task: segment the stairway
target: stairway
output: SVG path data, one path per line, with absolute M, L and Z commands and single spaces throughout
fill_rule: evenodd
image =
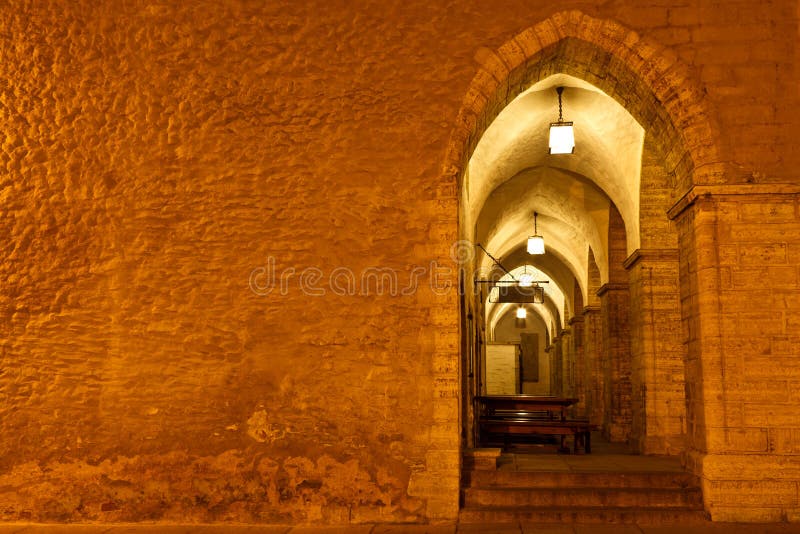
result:
M 644 525 L 677 523 L 684 524 L 698 524 L 706 521 L 701 492 L 688 473 L 667 471 L 619 471 L 588 470 L 579 472 L 538 470 L 534 471 L 494 470 L 484 468 L 469 468 L 465 473 L 462 494 L 462 507 L 459 518 L 462 523 L 486 522 L 509 523 L 513 522 L 550 523 L 634 523 Z

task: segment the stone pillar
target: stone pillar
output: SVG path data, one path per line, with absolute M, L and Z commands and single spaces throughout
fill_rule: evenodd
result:
M 559 338 L 561 347 L 562 361 L 562 394 L 566 397 L 574 397 L 574 350 L 572 344 L 572 334 L 570 329 L 565 329 L 560 332 Z
M 800 279 L 800 187 L 772 184 L 768 186 L 696 186 L 669 211 L 679 228 L 680 292 L 684 341 L 688 348 L 686 369 L 688 466 L 701 478 L 705 506 L 714 521 L 800 521 L 800 504 L 797 499 L 797 474 L 800 470 L 800 409 Z
M 604 401 L 605 407 L 603 423 L 603 433 L 611 442 L 625 442 L 630 438 L 631 424 L 631 365 L 629 320 L 630 297 L 627 284 L 604 284 L 598 293 L 601 301 L 601 317 L 603 337 L 602 368 L 604 379 Z
M 461 394 L 460 369 L 460 327 L 457 319 L 459 312 L 459 269 L 452 268 L 437 272 L 438 284 L 451 290 L 444 292 L 434 291 L 432 287 L 415 292 L 416 305 L 421 309 L 429 309 L 428 319 L 432 336 L 427 342 L 431 354 L 426 361 L 430 362 L 430 376 L 416 376 L 420 383 L 430 384 L 429 388 L 432 423 L 420 430 L 419 442 L 424 442 L 424 461 L 417 463 L 408 480 L 407 492 L 409 496 L 425 500 L 424 516 L 432 520 L 450 520 L 457 518 L 459 507 L 461 466 L 462 430 L 459 398 Z M 435 224 L 441 225 L 441 240 L 452 244 L 458 237 L 455 198 L 455 176 L 452 182 L 441 185 L 441 194 L 449 199 L 441 205 L 447 207 L 447 216 L 439 215 Z M 440 265 L 454 266 L 450 254 L 439 247 L 431 256 Z M 350 521 L 354 523 L 355 511 L 350 509 Z M 376 513 L 369 521 L 379 520 L 380 514 Z
M 561 341 L 559 337 L 555 337 L 548 350 L 550 356 L 551 374 L 551 393 L 554 395 L 559 396 L 563 394 L 563 375 L 562 352 Z
M 570 378 L 569 369 L 570 365 L 569 363 L 570 359 L 569 352 L 570 349 L 569 344 L 569 335 L 567 331 L 563 330 L 558 334 L 558 339 L 561 355 L 560 364 L 561 362 L 561 375 L 562 379 L 561 390 L 561 395 L 565 397 L 570 397 Z
M 635 251 L 624 264 L 630 275 L 630 313 L 632 421 L 631 439 L 636 451 L 646 454 L 679 454 L 685 450 L 685 423 L 686 409 L 684 369 L 685 349 L 681 335 L 680 299 L 676 288 L 678 284 L 678 249 L 649 249 Z
M 624 267 L 627 248 L 626 229 L 621 216 L 613 204 L 609 209 L 608 244 L 608 282 L 600 287 L 596 294 L 600 299 L 603 345 L 602 349 L 605 409 L 603 423 L 603 432 L 610 441 L 625 442 L 630 436 L 631 423 L 630 340 L 629 322 L 630 300 L 628 285 L 628 274 Z
M 598 425 L 602 424 L 605 404 L 603 394 L 604 384 L 602 368 L 602 324 L 599 306 L 586 306 L 583 311 L 584 326 L 583 333 L 583 340 L 586 383 L 586 410 L 591 422 Z
M 574 408 L 577 415 L 584 416 L 588 415 L 587 404 L 587 392 L 586 387 L 587 368 L 584 350 L 584 317 L 581 315 L 572 317 L 569 322 L 572 333 L 572 357 L 574 364 L 574 394 L 578 401 Z

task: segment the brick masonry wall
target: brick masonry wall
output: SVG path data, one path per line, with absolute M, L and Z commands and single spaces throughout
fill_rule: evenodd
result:
M 609 283 L 602 285 L 597 294 L 600 298 L 600 310 L 603 340 L 601 356 L 604 387 L 604 409 L 603 433 L 610 441 L 627 442 L 631 435 L 632 415 L 631 364 L 630 295 L 628 277 L 624 267 L 624 261 L 626 257 L 626 238 L 624 224 L 618 211 L 612 207 L 609 214 L 608 242 L 609 246 Z
M 601 425 L 604 417 L 605 399 L 603 394 L 604 376 L 601 365 L 602 361 L 602 324 L 599 307 L 586 307 L 583 314 L 584 320 L 584 354 L 585 360 L 584 373 L 587 378 L 587 412 L 593 424 Z
M 679 298 L 677 294 L 678 272 L 677 249 L 667 250 L 655 250 L 640 254 L 630 268 L 630 278 L 633 421 L 632 435 L 640 452 L 655 454 L 678 454 L 686 450 L 684 441 L 686 412 L 684 363 L 685 358 L 681 322 Z
M 585 325 L 583 300 L 580 288 L 576 279 L 573 293 L 574 299 L 574 309 L 576 313 L 569 321 L 569 328 L 571 332 L 571 345 L 570 354 L 574 375 L 574 396 L 579 399 L 575 406 L 575 414 L 587 418 L 589 413 L 587 398 L 589 394 L 589 389 L 587 356 L 585 348 Z
M 428 288 L 395 298 L 374 288 L 357 295 L 303 295 L 299 273 L 317 266 L 301 283 L 316 289 L 340 266 L 359 274 L 377 266 L 396 270 L 399 284 L 410 284 L 413 268 L 447 263 L 457 232 L 457 177 L 442 167 L 462 103 L 484 55 L 558 10 L 574 9 L 624 25 L 663 47 L 655 57 L 678 57 L 702 86 L 718 139 L 684 131 L 693 146 L 719 145 L 727 174 L 703 170 L 703 180 L 762 183 L 796 181 L 799 154 L 789 150 L 798 126 L 797 9 L 791 1 L 660 2 L 506 1 L 501 8 L 486 2 L 278 2 L 106 3 L 67 0 L 44 3 L 11 2 L 0 7 L 2 150 L 0 353 L 0 518 L 10 520 L 322 522 L 421 521 L 455 517 L 459 501 L 458 298 Z M 268 272 L 270 256 L 288 289 L 257 295 L 247 285 L 254 268 Z M 760 423 L 751 407 L 746 424 L 764 424 L 778 450 L 793 450 L 793 421 Z M 740 481 L 717 492 L 729 518 L 758 475 L 740 471 Z M 772 268 L 798 264 L 788 247 L 784 262 Z M 456 282 L 450 272 L 440 274 L 439 283 Z M 795 312 L 782 315 L 791 332 Z
M 651 139 L 647 137 L 642 158 L 641 181 L 642 186 L 640 211 L 642 248 L 634 252 L 625 262 L 629 277 L 631 312 L 630 317 L 632 365 L 632 438 L 639 452 L 656 454 L 678 454 L 685 450 L 685 416 L 686 409 L 684 372 L 686 351 L 682 334 L 679 286 L 678 237 L 674 223 L 668 219 L 667 210 L 671 205 L 669 179 Z

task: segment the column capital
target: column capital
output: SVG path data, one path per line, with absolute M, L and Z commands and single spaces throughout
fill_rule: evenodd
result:
M 629 270 L 641 260 L 656 262 L 676 262 L 679 258 L 679 252 L 677 248 L 666 248 L 662 249 L 636 249 L 623 263 L 624 269 Z
M 600 297 L 611 291 L 616 291 L 629 290 L 629 284 L 610 283 L 606 283 L 601 286 L 597 291 L 597 296 Z
M 706 185 L 696 185 L 690 188 L 667 212 L 669 219 L 674 220 L 680 216 L 683 212 L 698 201 L 698 199 L 712 200 L 716 197 L 745 196 L 751 197 L 761 195 L 766 197 L 778 195 L 800 195 L 800 186 L 788 183 L 762 184 L 738 184 Z

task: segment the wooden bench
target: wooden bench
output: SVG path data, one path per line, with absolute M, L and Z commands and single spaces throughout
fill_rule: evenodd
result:
M 573 436 L 573 447 L 576 454 L 581 446 L 587 454 L 591 452 L 591 431 L 596 430 L 596 426 L 589 423 L 588 419 L 567 418 L 567 408 L 576 403 L 579 399 L 551 396 L 519 395 L 508 395 L 477 396 L 475 399 L 478 422 L 479 441 L 486 442 L 491 435 L 502 436 L 506 449 L 510 444 L 513 437 L 537 435 L 556 436 L 560 438 L 560 452 L 570 452 L 565 444 L 566 436 Z
M 479 417 L 479 423 L 482 440 L 491 435 L 502 435 L 506 449 L 511 441 L 511 436 L 528 435 L 548 435 L 560 437 L 560 452 L 569 452 L 569 448 L 565 445 L 566 436 L 573 435 L 573 450 L 576 454 L 581 446 L 587 454 L 591 453 L 591 431 L 596 430 L 597 426 L 590 423 L 586 420 L 563 420 L 556 421 L 535 417 L 518 416 L 514 417 Z
M 565 420 L 568 407 L 578 402 L 578 398 L 567 398 L 551 396 L 521 395 L 503 395 L 479 396 L 475 397 L 476 407 L 476 413 L 486 417 L 491 417 L 496 414 L 512 412 L 537 413 L 546 413 L 549 419 L 556 419 Z

